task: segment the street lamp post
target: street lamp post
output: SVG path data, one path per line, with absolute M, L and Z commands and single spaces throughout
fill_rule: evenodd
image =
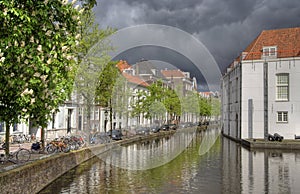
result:
M 106 129 L 107 125 L 107 123 L 108 119 L 107 121 L 108 112 L 109 111 L 105 110 L 104 115 L 105 115 L 104 126 L 104 131 L 106 134 L 107 130 L 106 132 L 107 127 Z

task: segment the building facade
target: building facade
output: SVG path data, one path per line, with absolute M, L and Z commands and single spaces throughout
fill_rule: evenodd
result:
M 132 109 L 131 105 L 141 97 L 137 95 L 143 92 L 148 92 L 148 86 L 158 81 L 162 82 L 163 87 L 175 89 L 180 86 L 180 91 L 184 97 L 189 92 L 196 91 L 197 87 L 197 83 L 195 78 L 190 78 L 189 72 L 183 72 L 179 70 L 159 70 L 149 61 L 143 60 L 134 65 L 130 65 L 125 61 L 120 60 L 117 66 L 120 72 L 121 84 L 122 85 L 120 90 L 117 89 L 113 95 L 113 105 L 111 109 L 105 107 L 101 107 L 95 104 L 90 107 L 89 111 L 87 111 L 87 106 L 82 95 L 75 91 L 67 101 L 58 108 L 58 112 L 52 115 L 52 118 L 45 130 L 45 136 L 47 139 L 51 139 L 67 135 L 68 134 L 80 134 L 89 135 L 89 133 L 102 132 L 112 129 L 127 129 L 134 128 L 138 126 L 149 126 L 158 121 L 153 118 L 151 119 L 145 117 L 143 113 L 134 117 L 131 115 Z M 41 135 L 41 128 L 36 128 L 32 127 L 28 124 L 21 123 L 11 127 L 11 134 L 33 134 L 39 139 Z M 4 123 L 0 123 L 0 136 L 4 136 L 5 126 L 4 128 Z M 110 120 L 110 115 L 112 115 L 112 120 Z M 185 120 L 189 122 L 193 120 Z M 160 121 L 162 123 L 168 121 Z
M 267 30 L 262 32 L 228 68 L 226 73 L 222 76 L 222 127 L 223 133 L 237 139 L 258 138 L 266 138 L 268 134 L 278 133 L 286 139 L 293 139 L 295 135 L 300 135 L 300 91 L 297 85 L 300 80 L 300 28 L 286 28 L 288 29 Z

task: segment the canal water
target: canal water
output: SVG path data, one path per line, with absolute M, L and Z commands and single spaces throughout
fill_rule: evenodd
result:
M 158 193 L 234 193 L 299 193 L 300 189 L 300 153 L 275 150 L 260 150 L 250 151 L 231 141 L 226 138 L 221 137 L 219 129 L 213 128 L 198 133 L 194 130 L 187 132 L 176 132 L 175 135 L 141 142 L 135 144 L 120 146 L 105 154 L 94 158 L 71 170 L 56 180 L 39 193 Z

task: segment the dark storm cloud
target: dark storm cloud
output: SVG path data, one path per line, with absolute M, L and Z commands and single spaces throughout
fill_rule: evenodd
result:
M 147 24 L 147 23 L 168 25 L 179 28 L 193 35 L 205 44 L 215 58 L 222 70 L 257 36 L 262 30 L 300 26 L 300 0 L 201 0 L 98 0 L 98 6 L 93 10 L 96 12 L 97 20 L 101 27 L 111 26 L 119 29 L 139 24 Z
M 176 0 L 169 1 L 163 0 L 157 0 L 153 1 L 145 0 L 146 1 L 134 0 L 132 1 L 128 0 L 128 4 L 134 7 L 144 7 L 145 9 L 144 16 L 139 19 L 145 23 L 152 23 L 163 24 L 180 27 L 184 30 L 190 33 L 198 32 L 214 26 L 221 25 L 226 25 L 237 22 L 243 21 L 255 8 L 257 0 L 243 0 L 241 4 L 241 0 L 226 0 L 228 1 L 220 0 L 188 0 L 190 1 Z

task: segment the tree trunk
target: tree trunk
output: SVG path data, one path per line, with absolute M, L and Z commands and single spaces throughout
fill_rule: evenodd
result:
M 91 132 L 91 108 L 90 104 L 87 104 L 87 128 L 88 128 L 87 130 L 90 134 Z
M 42 148 L 45 148 L 45 130 L 42 126 L 41 131 L 41 138 Z
M 6 126 L 5 141 L 5 147 L 6 145 L 5 150 L 5 155 L 8 156 L 10 151 L 9 149 L 9 145 L 10 141 L 9 143 L 10 131 L 10 126 L 7 121 L 6 123 L 5 121 Z
M 110 130 L 111 132 L 113 127 L 112 116 L 112 100 L 110 97 Z

